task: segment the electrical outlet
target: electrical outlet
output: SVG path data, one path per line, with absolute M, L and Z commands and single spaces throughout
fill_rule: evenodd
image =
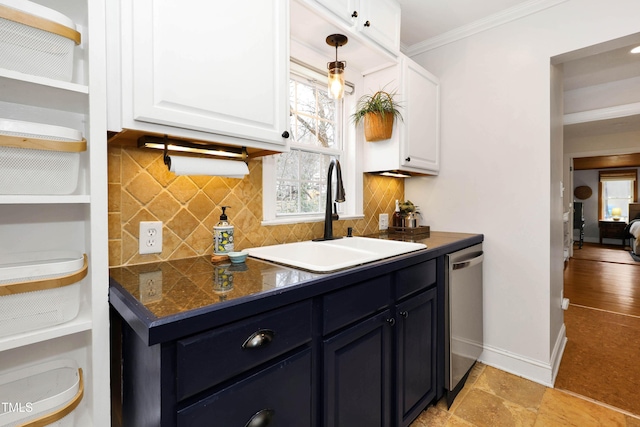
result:
M 162 253 L 162 221 L 142 221 L 138 224 L 140 228 L 139 233 L 139 254 L 145 254 Z
M 389 221 L 388 214 L 386 213 L 383 213 L 379 214 L 379 230 L 387 230 L 388 228 Z

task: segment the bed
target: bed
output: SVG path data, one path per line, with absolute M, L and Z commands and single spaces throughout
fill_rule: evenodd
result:
M 640 256 L 640 203 L 629 203 L 629 220 L 628 224 L 625 228 L 625 236 L 631 237 L 631 246 L 633 253 Z

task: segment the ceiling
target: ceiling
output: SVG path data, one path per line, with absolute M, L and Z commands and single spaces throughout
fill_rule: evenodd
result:
M 401 38 L 402 45 L 411 46 L 475 22 L 480 21 L 521 4 L 531 2 L 529 0 L 411 0 L 399 0 L 402 11 Z
M 492 20 L 498 22 L 506 16 L 522 17 L 519 11 L 535 5 L 536 0 L 398 0 L 402 8 L 401 41 L 404 51 L 409 52 L 419 46 L 429 45 L 429 41 L 434 41 L 456 33 L 463 34 L 465 28 L 484 26 Z M 560 60 L 563 65 L 565 91 L 587 88 L 623 80 L 640 77 L 640 54 L 629 54 L 631 47 L 640 45 L 640 35 L 632 35 L 623 39 L 581 50 L 568 55 Z M 565 130 L 574 136 L 612 133 L 624 131 L 640 131 L 640 110 L 637 114 L 627 114 L 623 117 L 610 118 L 567 126 Z M 638 100 L 640 106 L 640 90 Z

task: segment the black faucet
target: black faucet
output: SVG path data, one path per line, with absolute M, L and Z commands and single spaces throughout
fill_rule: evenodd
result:
M 328 168 L 327 185 L 326 202 L 325 213 L 324 234 L 323 238 L 315 239 L 313 240 L 318 241 L 337 239 L 333 237 L 333 229 L 332 224 L 333 220 L 339 219 L 339 216 L 333 212 L 331 199 L 332 193 L 332 172 L 335 166 L 337 174 L 337 185 L 335 198 L 335 202 L 341 203 L 345 201 L 345 193 L 341 173 L 341 169 L 339 161 L 334 158 L 332 158 Z

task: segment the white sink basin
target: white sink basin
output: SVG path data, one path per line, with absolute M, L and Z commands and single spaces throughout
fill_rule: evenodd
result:
M 268 246 L 247 249 L 249 256 L 295 267 L 314 272 L 330 272 L 407 253 L 426 248 L 425 244 L 358 237 L 352 237 L 335 240 L 315 242 L 307 241 Z

